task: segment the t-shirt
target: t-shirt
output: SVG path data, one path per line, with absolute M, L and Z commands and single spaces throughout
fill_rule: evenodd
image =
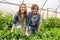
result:
M 33 15 L 31 19 L 31 23 L 32 25 L 36 25 L 36 24 L 38 20 L 38 16 L 37 15 Z
M 41 24 L 42 20 L 41 16 L 38 12 L 37 15 L 33 15 L 32 12 L 29 12 L 26 19 L 26 27 L 30 26 L 31 25 L 36 25 Z

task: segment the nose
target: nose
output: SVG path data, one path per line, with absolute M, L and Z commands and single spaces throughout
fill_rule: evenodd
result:
M 35 12 L 37 10 L 32 10 Z

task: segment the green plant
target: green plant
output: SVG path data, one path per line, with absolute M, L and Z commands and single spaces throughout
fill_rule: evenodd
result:
M 17 28 L 15 27 L 13 31 L 14 32 L 11 32 L 12 24 L 13 24 L 13 20 L 12 15 L 9 14 L 5 16 L 2 16 L 2 12 L 0 10 L 0 40 L 60 40 L 60 19 L 51 18 L 47 19 L 49 20 L 43 19 L 41 27 L 40 32 L 38 32 L 34 34 L 32 34 L 28 37 L 24 37 L 22 36 L 23 34 L 23 30 L 21 28 Z M 8 30 L 9 29 L 11 30 Z

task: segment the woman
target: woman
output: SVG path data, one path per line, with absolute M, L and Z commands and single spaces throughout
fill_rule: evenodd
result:
M 28 32 L 31 33 L 35 34 L 38 30 L 39 33 L 40 29 L 40 26 L 42 21 L 41 16 L 38 12 L 39 10 L 39 8 L 37 4 L 33 4 L 31 8 L 31 12 L 28 13 L 27 18 L 26 25 L 27 29 L 26 27 L 26 33 L 24 34 L 28 35 Z M 29 32 L 28 30 L 29 28 Z
M 25 30 L 25 29 L 24 25 L 25 27 L 24 23 L 26 20 L 27 9 L 25 4 L 22 3 L 19 7 L 19 10 L 17 14 L 15 14 L 14 19 L 13 27 L 12 28 L 11 32 L 13 32 L 14 27 L 17 27 L 18 23 L 20 25 L 23 30 Z

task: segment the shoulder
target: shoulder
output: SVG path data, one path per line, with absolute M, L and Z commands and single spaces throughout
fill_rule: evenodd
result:
M 37 15 L 40 17 L 41 15 L 38 11 Z
M 39 19 L 42 18 L 40 13 L 37 13 L 37 15 Z
M 17 11 L 14 15 L 14 16 L 18 16 L 18 12 Z
M 31 14 L 32 16 L 31 11 L 27 13 L 27 16 L 31 16 Z
M 15 15 L 18 15 L 18 12 L 16 12 Z
M 18 15 L 17 11 L 15 14 L 14 12 L 13 18 L 18 16 Z

